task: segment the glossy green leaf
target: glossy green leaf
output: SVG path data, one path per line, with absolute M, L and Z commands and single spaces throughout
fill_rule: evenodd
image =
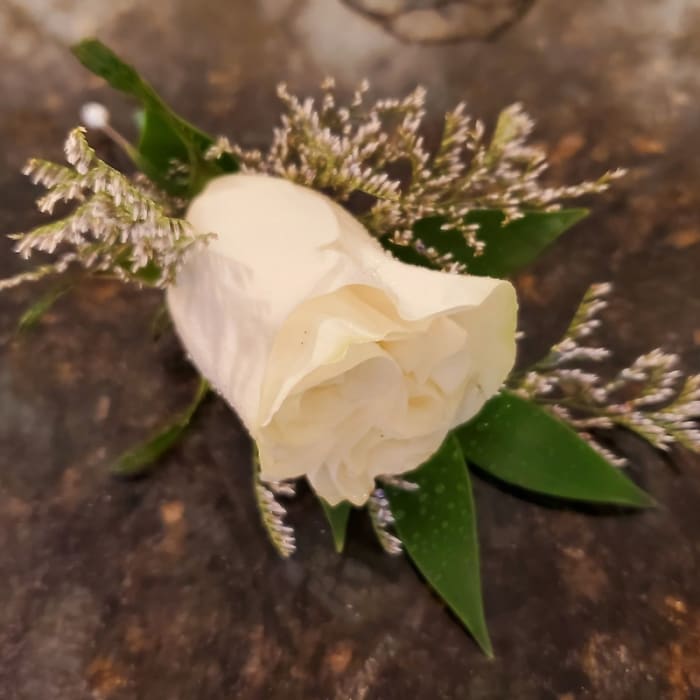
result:
M 351 506 L 348 502 L 344 501 L 335 506 L 330 506 L 324 499 L 320 498 L 319 499 L 330 527 L 334 541 L 336 551 L 340 553 L 343 551 L 345 543 L 347 526 L 351 510 Z
M 584 441 L 576 432 L 535 403 L 506 392 L 490 399 L 475 419 L 455 431 L 467 460 L 497 478 L 527 490 L 566 499 L 613 504 L 640 508 L 654 505 L 653 500 L 618 469 L 610 464 Z
M 72 285 L 69 283 L 64 283 L 54 287 L 31 304 L 22 314 L 18 322 L 18 331 L 26 331 L 36 326 L 45 315 L 63 295 L 69 291 Z
M 181 137 L 171 126 L 167 119 L 158 110 L 149 109 L 144 111 L 140 124 L 138 150 L 143 159 L 142 165 L 145 173 L 160 184 L 166 184 L 170 190 L 179 191 L 188 187 L 188 180 L 189 174 L 185 172 L 180 173 L 173 170 L 173 162 L 190 164 L 191 156 Z
M 482 255 L 465 259 L 471 274 L 498 277 L 506 277 L 531 263 L 552 243 L 561 235 L 588 214 L 587 209 L 570 209 L 551 212 L 529 212 L 520 218 L 503 225 L 504 215 L 500 212 L 484 210 L 470 212 L 466 218 L 467 222 L 480 224 L 479 238 L 487 244 Z M 473 249 L 468 249 L 471 256 Z
M 112 473 L 119 476 L 131 477 L 142 475 L 156 464 L 157 460 L 177 443 L 184 433 L 209 390 L 209 386 L 205 379 L 200 379 L 195 395 L 191 403 L 182 414 L 162 428 L 154 435 L 143 443 L 125 452 L 119 457 L 111 468 Z
M 137 151 L 137 165 L 152 179 L 171 194 L 194 195 L 201 189 L 208 179 L 225 172 L 234 172 L 239 168 L 236 161 L 231 155 L 225 155 L 214 162 L 205 160 L 204 155 L 213 142 L 211 137 L 174 113 L 147 82 L 141 78 L 136 69 L 123 61 L 112 51 L 98 40 L 88 38 L 72 47 L 73 52 L 84 66 L 107 81 L 111 86 L 139 100 L 145 110 L 141 122 L 141 136 Z M 173 160 L 188 165 L 187 177 L 173 172 Z
M 469 475 L 458 441 L 449 436 L 438 452 L 408 478 L 420 487 L 414 492 L 386 486 L 385 491 L 396 520 L 396 530 L 407 552 L 426 579 L 467 628 L 485 653 L 491 657 L 492 649 L 484 616 L 482 599 L 475 509 Z
M 428 246 L 434 247 L 439 253 L 451 252 L 456 260 L 466 264 L 469 274 L 503 278 L 511 275 L 532 262 L 553 242 L 568 229 L 587 215 L 587 209 L 570 209 L 553 212 L 528 212 L 523 217 L 503 225 L 504 214 L 497 210 L 474 210 L 465 217 L 466 222 L 479 224 L 478 238 L 486 244 L 482 254 L 476 257 L 472 248 L 467 245 L 462 235 L 455 231 L 442 231 L 440 227 L 444 220 L 439 217 L 426 218 L 416 222 L 413 228 L 415 235 Z M 385 243 L 386 247 L 405 262 L 431 267 L 427 259 L 417 253 L 414 249 Z

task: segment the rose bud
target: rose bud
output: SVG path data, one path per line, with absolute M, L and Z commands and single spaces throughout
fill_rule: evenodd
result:
M 344 500 L 361 506 L 371 494 L 377 477 L 414 470 L 437 450 L 450 430 L 473 417 L 488 398 L 497 392 L 514 364 L 517 301 L 510 282 L 484 277 L 449 274 L 399 262 L 386 253 L 360 222 L 334 201 L 316 191 L 271 176 L 239 174 L 215 178 L 193 201 L 186 217 L 197 232 L 218 234 L 207 247 L 190 252 L 167 294 L 169 308 L 180 338 L 200 372 L 236 411 L 258 446 L 262 479 L 276 480 L 306 476 L 316 492 L 332 506 Z

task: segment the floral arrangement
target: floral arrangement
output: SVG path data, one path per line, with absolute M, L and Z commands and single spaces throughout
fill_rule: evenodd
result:
M 223 397 L 244 423 L 254 443 L 251 465 L 261 520 L 280 556 L 292 556 L 297 544 L 281 499 L 293 497 L 299 479 L 305 478 L 320 500 L 338 553 L 343 549 L 350 510 L 366 509 L 380 545 L 391 555 L 403 551 L 488 655 L 492 653 L 482 605 L 475 509 L 470 482 L 470 466 L 517 487 L 561 499 L 636 508 L 653 506 L 653 500 L 624 474 L 624 459 L 607 448 L 607 431 L 625 427 L 661 451 L 676 443 L 700 452 L 700 376 L 681 377 L 675 356 L 654 349 L 607 381 L 592 370 L 610 353 L 591 342 L 611 287 L 597 283 L 588 290 L 563 338 L 532 367 L 515 369 L 517 296 L 507 277 L 529 263 L 588 212 L 561 206 L 563 202 L 605 190 L 621 171 L 572 186 L 554 187 L 541 183 L 547 164 L 544 152 L 528 142 L 533 124 L 518 104 L 503 110 L 490 133 L 460 105 L 446 114 L 440 142 L 429 148 L 422 133 L 425 91 L 367 105 L 364 82 L 346 105 L 339 104 L 333 81 L 324 81 L 320 101 L 298 99 L 280 85 L 283 118 L 266 153 L 207 135 L 175 114 L 137 73 L 97 40 L 86 40 L 73 48 L 77 58 L 90 70 L 141 102 L 140 138 L 134 146 L 113 131 L 105 108 L 90 103 L 65 143 L 67 166 L 32 158 L 24 171 L 47 192 L 37 201 L 41 212 L 73 206 L 66 216 L 13 237 L 22 258 L 45 253 L 54 258 L 0 283 L 0 290 L 79 267 L 87 274 L 164 290 L 170 319 L 201 379 L 190 406 L 142 444 L 125 452 L 112 469 L 124 476 L 142 473 L 178 441 L 210 389 Z M 127 176 L 104 162 L 88 144 L 86 128 L 106 131 L 122 146 L 139 173 Z M 21 323 L 35 322 L 65 290 L 65 281 L 29 308 Z

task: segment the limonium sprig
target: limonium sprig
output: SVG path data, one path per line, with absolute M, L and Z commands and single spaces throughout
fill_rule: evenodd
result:
M 280 498 L 290 498 L 296 496 L 296 488 L 294 482 L 288 481 L 263 481 L 260 477 L 259 463 L 256 453 L 254 461 L 254 486 L 255 498 L 261 520 L 270 541 L 282 558 L 289 558 L 296 550 L 296 539 L 293 528 L 286 521 L 287 511 L 280 501 Z
M 484 243 L 476 236 L 480 225 L 464 221 L 469 212 L 478 209 L 498 209 L 505 213 L 507 222 L 533 210 L 553 211 L 561 208 L 561 201 L 607 190 L 610 182 L 625 173 L 620 169 L 604 173 L 600 178 L 571 186 L 549 187 L 539 181 L 547 167 L 545 150 L 528 142 L 534 125 L 519 103 L 503 109 L 489 138 L 483 123 L 467 114 L 464 102 L 445 114 L 442 136 L 436 149 L 428 149 L 423 135 L 426 91 L 420 87 L 402 99 L 380 99 L 368 107 L 364 102 L 369 85 L 365 80 L 355 92 L 349 105 L 339 105 L 332 78 L 322 84 L 323 94 L 317 107 L 312 98 L 298 99 L 282 83 L 277 89 L 284 108 L 281 126 L 276 129 L 268 151 L 247 150 L 221 137 L 209 151 L 209 157 L 216 160 L 225 151 L 239 158 L 244 171 L 276 175 L 328 193 L 342 203 L 360 192 L 373 198 L 359 217 L 371 232 L 380 238 L 387 237 L 397 244 L 411 247 L 449 272 L 469 271 L 448 253 L 440 254 L 423 243 L 413 229 L 414 222 L 427 217 L 441 217 L 443 230 L 460 231 L 468 245 L 481 253 Z
M 370 497 L 367 504 L 368 511 L 373 529 L 380 545 L 385 552 L 392 555 L 399 555 L 402 551 L 402 547 L 401 540 L 397 537 L 392 528 L 395 523 L 395 518 L 388 500 L 382 488 L 376 488 Z
M 157 189 L 143 177 L 132 180 L 100 159 L 87 142 L 85 128 L 79 127 L 70 132 L 65 144 L 67 166 L 40 159 L 30 159 L 23 171 L 34 183 L 44 186 L 48 191 L 36 201 L 40 212 L 51 214 L 58 203 L 74 203 L 74 210 L 67 216 L 24 233 L 11 235 L 17 242 L 15 250 L 25 259 L 38 252 L 58 255 L 56 261 L 0 282 L 0 289 L 35 280 L 50 274 L 63 272 L 75 263 L 99 275 L 110 275 L 126 281 L 165 287 L 172 282 L 183 256 L 194 246 L 206 244 L 212 234 L 196 234 L 184 219 L 170 215 L 168 199 L 158 193 Z
M 700 452 L 700 432 L 696 422 L 700 415 L 700 375 L 683 376 L 679 369 L 680 357 L 657 349 L 641 355 L 607 382 L 589 367 L 610 357 L 610 350 L 589 343 L 595 330 L 601 325 L 599 314 L 606 308 L 612 288 L 610 284 L 591 285 L 586 293 L 562 339 L 552 347 L 547 356 L 523 375 L 512 377 L 511 385 L 519 394 L 537 401 L 574 427 L 581 435 L 615 464 L 624 465 L 627 461 L 599 444 L 594 436 L 618 426 L 628 429 L 658 449 L 667 451 L 675 442 L 695 452 Z

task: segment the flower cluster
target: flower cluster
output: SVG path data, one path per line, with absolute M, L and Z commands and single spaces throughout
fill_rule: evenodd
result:
M 639 357 L 609 381 L 604 381 L 596 373 L 571 366 L 574 362 L 595 363 L 610 357 L 607 349 L 586 343 L 600 323 L 598 315 L 606 306 L 611 284 L 597 284 L 589 288 L 562 340 L 552 347 L 548 355 L 523 375 L 513 380 L 513 387 L 522 395 L 536 400 L 572 426 L 613 463 L 623 465 L 625 461 L 600 445 L 591 434 L 619 426 L 632 431 L 660 450 L 668 450 L 674 442 L 700 453 L 700 433 L 696 422 L 700 415 L 700 375 L 692 375 L 684 379 L 678 369 L 679 357 L 656 349 Z
M 414 223 L 427 217 L 441 217 L 443 230 L 458 231 L 478 254 L 484 245 L 478 238 L 478 224 L 465 222 L 466 213 L 476 209 L 501 209 L 510 221 L 530 210 L 557 210 L 561 201 L 604 190 L 622 171 L 608 172 L 596 181 L 561 187 L 547 187 L 539 181 L 547 166 L 545 151 L 528 143 L 534 124 L 517 103 L 502 111 L 489 139 L 483 124 L 466 114 L 463 102 L 446 114 L 440 141 L 435 149 L 427 148 L 422 131 L 425 108 L 425 89 L 418 88 L 403 99 L 382 99 L 367 107 L 364 100 L 369 85 L 363 82 L 348 105 L 337 105 L 334 82 L 328 78 L 322 85 L 323 95 L 317 108 L 312 98 L 302 100 L 290 94 L 284 84 L 277 89 L 286 110 L 267 153 L 245 150 L 221 137 L 207 154 L 213 159 L 228 151 L 239 159 L 244 171 L 273 174 L 330 194 L 338 202 L 352 201 L 362 210 L 359 217 L 374 235 L 411 247 L 449 271 L 464 271 L 447 255 L 436 261 L 414 232 Z
M 49 191 L 36 202 L 41 212 L 52 213 L 56 205 L 62 202 L 75 202 L 75 208 L 68 216 L 12 237 L 17 240 L 16 251 L 25 259 L 35 252 L 52 253 L 62 249 L 56 261 L 0 282 L 0 289 L 35 280 L 46 275 L 65 271 L 72 264 L 77 263 L 95 273 L 115 276 L 123 280 L 164 287 L 171 282 L 184 255 L 192 246 L 206 242 L 211 235 L 196 235 L 186 221 L 169 215 L 167 202 L 159 196 L 150 183 L 133 181 L 99 159 L 87 142 L 84 128 L 76 128 L 69 135 L 65 145 L 66 157 L 70 167 L 39 159 L 30 160 L 24 170 L 34 183 L 43 185 Z

